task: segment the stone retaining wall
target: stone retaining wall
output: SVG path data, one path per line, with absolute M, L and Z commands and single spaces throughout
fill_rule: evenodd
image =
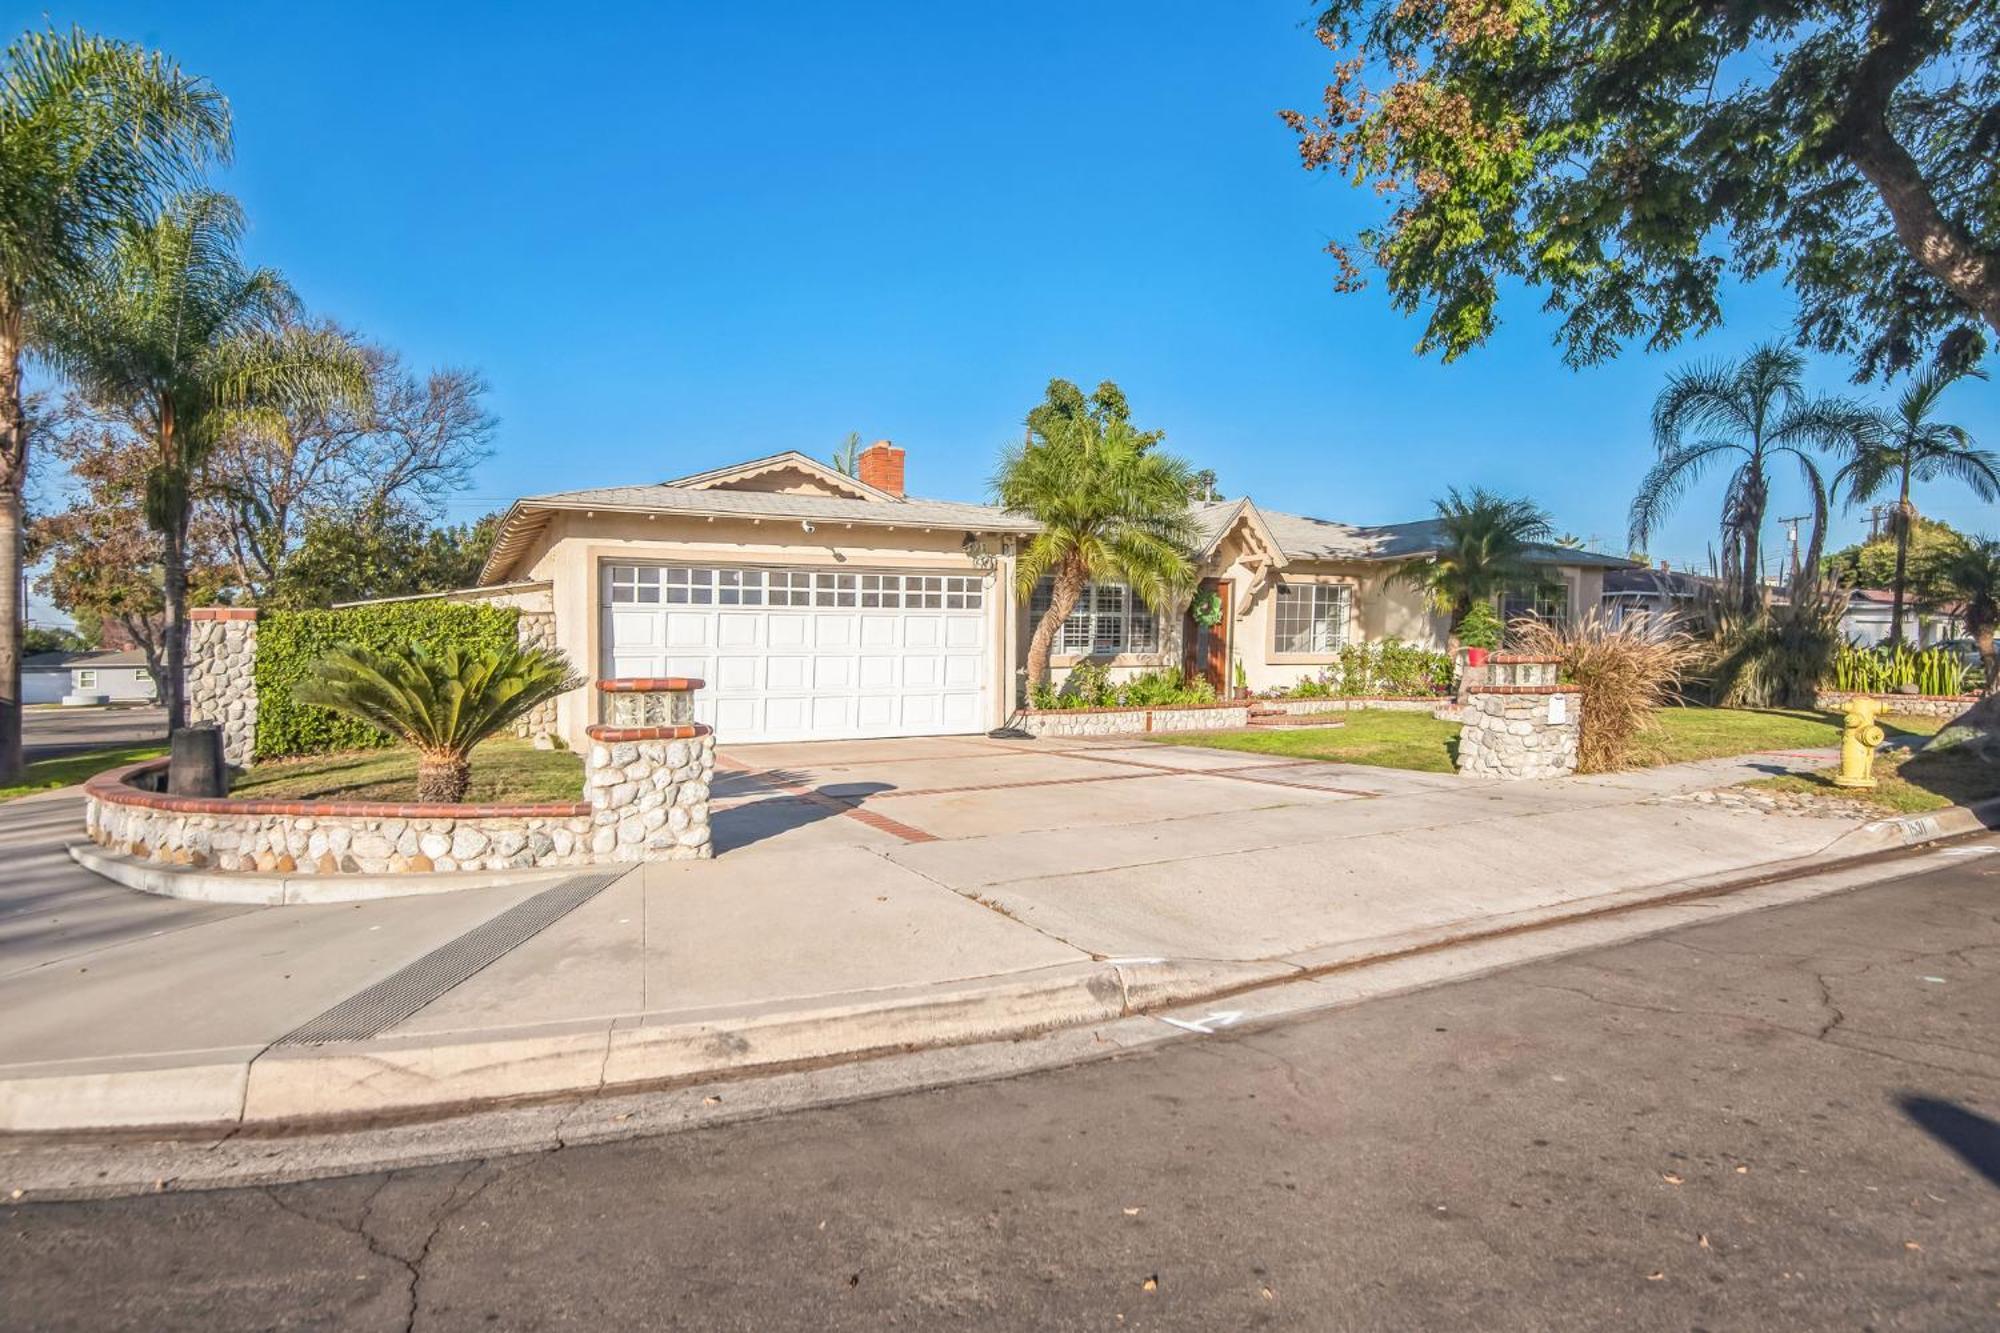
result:
M 1289 715 L 1309 715 L 1364 710 L 1431 712 L 1454 704 L 1450 696 L 1404 696 L 1366 697 L 1329 696 L 1309 698 L 1283 698 L 1261 699 L 1252 702 L 1258 710 L 1283 713 Z
M 1885 713 L 1893 715 L 1954 718 L 1978 702 L 1980 696 L 1975 694 L 1953 696 L 1907 695 L 1889 691 L 1873 692 L 1822 690 L 1816 694 L 1816 706 L 1823 711 L 1843 713 L 1849 702 L 1858 697 L 1874 698 L 1883 704 Z
M 1046 710 L 1023 710 L 1018 719 L 1021 728 L 1036 736 L 1094 736 L 1241 728 L 1249 725 L 1251 702 L 1173 707 Z
M 1480 686 L 1473 690 L 1464 706 L 1457 761 L 1459 774 L 1471 777 L 1516 780 L 1562 777 L 1576 771 L 1582 697 L 1577 686 L 1551 685 Z
M 596 725 L 588 729 L 593 741 L 586 757 L 585 789 L 594 821 L 589 850 L 598 859 L 623 862 L 709 858 L 714 852 L 709 810 L 714 767 L 714 737 L 704 725 L 621 730 Z
M 556 624 L 554 612 L 522 609 L 519 614 L 517 624 L 517 640 L 524 647 L 556 650 L 559 646 L 556 635 Z M 558 733 L 558 699 L 551 698 L 537 705 L 514 724 L 514 734 L 521 738 L 533 738 Z
M 248 767 L 254 751 L 259 698 L 255 680 L 258 612 L 253 608 L 201 607 L 189 611 L 185 687 L 189 724 L 214 723 L 221 729 L 225 762 L 236 767 Z

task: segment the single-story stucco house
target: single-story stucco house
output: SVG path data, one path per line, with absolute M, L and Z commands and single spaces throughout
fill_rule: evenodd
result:
M 149 702 L 157 699 L 157 689 L 142 651 L 135 649 L 116 651 L 60 652 L 29 655 L 22 660 L 23 700 L 26 704 L 59 703 L 67 697 L 79 699 L 99 697 L 108 702 Z
M 884 441 L 863 452 L 856 477 L 793 451 L 654 484 L 579 490 L 522 498 L 505 512 L 478 586 L 451 596 L 511 603 L 553 622 L 549 637 L 590 677 L 700 677 L 697 714 L 725 743 L 980 732 L 1003 726 L 1020 704 L 1031 618 L 1045 606 L 1046 588 L 1024 599 L 1015 592 L 1016 547 L 1037 529 L 1030 519 L 986 505 L 911 497 L 904 488 L 905 452 Z M 1058 677 L 1082 660 L 1102 661 L 1119 676 L 1176 666 L 1228 688 L 1238 662 L 1251 689 L 1287 685 L 1335 661 L 1345 642 L 1391 638 L 1441 648 L 1448 626 L 1393 569 L 1435 547 L 1434 521 L 1363 527 L 1265 509 L 1245 499 L 1194 505 L 1202 536 L 1201 587 L 1219 594 L 1224 615 L 1211 630 L 1184 613 L 1157 617 L 1120 585 L 1094 586 L 1062 629 L 1054 663 Z M 1549 614 L 1598 604 L 1604 571 L 1631 563 L 1596 553 L 1544 547 L 1553 595 L 1523 598 L 1503 610 Z M 585 688 L 559 700 L 553 730 L 572 746 L 582 747 L 598 694 Z

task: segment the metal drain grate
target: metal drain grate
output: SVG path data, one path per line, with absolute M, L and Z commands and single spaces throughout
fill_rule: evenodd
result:
M 378 983 L 352 995 L 279 1039 L 275 1046 L 295 1046 L 366 1040 L 406 1019 L 597 895 L 625 871 L 574 876 L 521 902 L 487 922 L 442 945 Z

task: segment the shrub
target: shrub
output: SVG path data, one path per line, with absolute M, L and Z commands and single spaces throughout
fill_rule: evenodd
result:
M 1832 681 L 1838 690 L 1862 692 L 1890 692 L 1912 684 L 1919 693 L 1930 695 L 1956 695 L 1963 691 L 1967 674 L 1965 664 L 1956 654 L 1935 648 L 1913 653 L 1906 645 L 1866 647 L 1845 644 L 1836 651 L 1832 665 Z
M 463 799 L 470 781 L 470 750 L 541 702 L 583 684 L 558 651 L 512 643 L 468 651 L 449 644 L 435 651 L 417 643 L 383 651 L 351 646 L 337 648 L 316 659 L 309 675 L 294 684 L 293 699 L 302 704 L 328 709 L 393 734 L 418 751 L 417 801 L 455 804 Z
M 1820 683 L 1830 676 L 1841 641 L 1839 625 L 1848 600 L 1844 589 L 1830 585 L 1795 589 L 1789 600 L 1747 612 L 1731 607 L 1727 598 L 1718 599 L 1708 615 L 1714 628 L 1709 653 L 1707 692 L 1718 706 L 1745 708 L 1813 708 Z
M 1072 668 L 1060 691 L 1044 683 L 1030 688 L 1029 705 L 1041 711 L 1103 707 L 1166 707 L 1208 704 L 1216 702 L 1216 690 L 1206 679 L 1187 680 L 1178 669 L 1162 669 L 1148 672 L 1121 683 L 1111 682 L 1108 669 L 1100 663 L 1084 662 Z
M 1603 772 L 1623 766 L 1634 736 L 1654 725 L 1652 713 L 1664 703 L 1678 699 L 1684 673 L 1702 658 L 1702 647 L 1690 636 L 1674 628 L 1671 618 L 1661 620 L 1644 614 L 1628 615 L 1615 625 L 1594 608 L 1572 624 L 1556 625 L 1538 621 L 1517 622 L 1516 635 L 1524 651 L 1562 658 L 1562 675 L 1582 689 L 1578 768 L 1585 772 Z
M 1501 645 L 1504 628 L 1499 617 L 1490 604 L 1480 601 L 1473 604 L 1459 624 L 1457 632 L 1461 646 L 1497 650 Z
M 335 647 L 350 646 L 373 651 L 404 650 L 416 645 L 435 652 L 450 646 L 472 652 L 516 646 L 518 612 L 512 608 L 424 600 L 381 604 L 328 611 L 266 611 L 258 622 L 255 674 L 258 702 L 255 753 L 260 758 L 378 748 L 393 743 L 393 738 L 373 725 L 294 699 L 295 686 L 310 674 L 316 661 Z
M 1348 643 L 1340 650 L 1338 661 L 1312 676 L 1305 677 L 1280 694 L 1295 698 L 1350 697 L 1449 694 L 1455 680 L 1455 667 L 1451 655 L 1419 648 L 1392 638 L 1376 644 Z

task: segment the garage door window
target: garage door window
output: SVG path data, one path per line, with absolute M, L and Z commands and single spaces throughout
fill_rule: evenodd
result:
M 610 600 L 615 604 L 648 604 L 899 609 L 978 611 L 984 607 L 984 580 L 977 576 L 871 574 L 749 569 L 609 565 Z

